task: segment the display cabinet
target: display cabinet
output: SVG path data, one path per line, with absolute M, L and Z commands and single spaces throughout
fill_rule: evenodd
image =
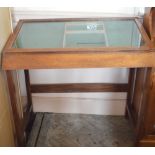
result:
M 139 17 L 111 17 L 109 18 L 89 18 L 39 19 L 28 19 L 19 21 L 14 31 L 9 38 L 4 49 L 2 65 L 3 69 L 6 70 L 14 120 L 18 145 L 24 145 L 25 141 L 26 129 L 29 123 L 30 118 L 33 118 L 32 105 L 32 93 L 55 93 L 94 92 L 127 92 L 127 103 L 125 116 L 131 120 L 134 126 L 136 135 L 135 140 L 135 146 L 155 146 L 155 127 L 154 84 L 155 51 L 152 39 L 152 32 L 148 29 L 148 25 L 143 24 L 143 19 Z M 78 68 L 106 68 L 104 67 L 121 68 L 129 68 L 129 80 L 127 84 L 101 83 L 79 83 L 57 84 L 30 84 L 29 69 L 45 69 Z M 24 70 L 27 93 L 28 103 L 26 108 L 23 112 L 23 117 L 20 117 L 16 103 L 17 99 L 15 92 L 15 87 L 13 77 L 13 70 Z M 149 11 L 149 18 L 144 19 L 150 22 L 150 9 Z

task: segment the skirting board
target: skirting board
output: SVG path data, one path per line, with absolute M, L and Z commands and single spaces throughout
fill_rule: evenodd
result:
M 83 98 L 65 97 L 49 97 L 37 96 L 33 96 L 33 108 L 34 112 L 45 112 L 64 113 L 76 113 L 87 114 L 106 115 L 124 115 L 126 100 L 124 99 L 118 99 L 116 100 L 96 98 L 97 99 L 91 98 Z

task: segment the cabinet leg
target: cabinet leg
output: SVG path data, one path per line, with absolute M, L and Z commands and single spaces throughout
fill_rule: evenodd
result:
M 127 107 L 126 105 L 125 112 L 125 118 L 128 119 L 129 119 L 129 116 Z
M 24 128 L 23 123 L 23 119 L 20 115 L 20 112 L 18 106 L 18 101 L 17 97 L 16 92 L 15 82 L 13 76 L 13 71 L 6 71 L 7 80 L 9 93 L 10 97 L 10 101 L 11 105 L 13 118 L 14 122 L 15 131 L 15 135 L 17 146 L 23 146 L 25 143 Z
M 155 69 L 153 68 L 147 68 L 145 72 L 145 79 L 143 89 L 143 95 L 142 100 L 141 107 L 139 110 L 139 116 L 137 122 L 137 145 L 144 146 L 155 146 L 155 130 L 154 126 L 155 122 Z
M 25 80 L 26 87 L 27 97 L 27 105 L 25 115 L 25 127 L 26 135 L 26 139 L 28 139 L 29 134 L 32 128 L 33 123 L 35 118 L 35 114 L 33 113 L 32 104 L 32 99 L 31 88 L 30 79 L 29 70 L 24 70 Z
M 29 71 L 28 70 L 24 70 L 25 78 L 26 89 L 28 102 L 27 105 L 28 103 L 28 108 L 27 106 L 28 110 L 32 105 L 32 98 L 31 91 L 30 82 Z
M 134 92 L 135 82 L 136 69 L 134 68 L 130 68 L 129 71 L 128 81 L 128 85 L 127 100 L 125 112 L 125 118 L 127 118 L 128 120 L 129 116 L 129 109 L 132 105 L 133 97 Z

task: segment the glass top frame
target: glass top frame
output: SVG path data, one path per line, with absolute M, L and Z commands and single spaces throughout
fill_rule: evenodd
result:
M 104 51 L 122 51 L 128 50 L 126 51 L 132 50 L 132 51 L 146 50 L 150 48 L 151 43 L 149 38 L 143 27 L 143 26 L 139 20 L 140 20 L 140 18 L 134 17 L 107 17 L 105 18 L 67 18 L 49 19 L 30 19 L 20 20 L 17 25 L 15 29 L 6 46 L 7 48 L 7 52 L 83 52 Z M 29 23 L 41 23 L 58 22 L 56 23 L 63 22 L 97 22 L 102 20 L 107 21 L 114 21 L 112 20 L 119 21 L 131 21 L 135 22 L 136 25 L 139 32 L 143 39 L 144 43 L 142 46 L 138 47 L 119 46 L 115 47 L 111 46 L 101 47 L 62 47 L 52 48 L 54 47 L 48 48 L 19 48 L 13 47 L 14 42 L 15 43 L 18 36 L 24 24 Z

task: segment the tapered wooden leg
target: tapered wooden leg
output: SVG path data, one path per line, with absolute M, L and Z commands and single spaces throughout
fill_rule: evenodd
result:
M 7 80 L 8 84 L 8 86 L 10 97 L 10 101 L 12 109 L 14 123 L 15 129 L 16 140 L 17 146 L 23 146 L 25 144 L 25 140 L 24 131 L 23 119 L 20 114 L 18 106 L 18 101 L 17 97 L 16 92 L 15 82 L 13 76 L 13 71 L 6 71 Z
M 146 98 L 147 98 L 145 102 L 145 119 L 144 117 L 145 125 L 145 130 L 146 134 L 153 135 L 155 136 L 155 68 L 152 68 L 150 72 L 149 70 L 149 74 L 148 76 L 149 82 L 146 88 L 144 89 L 147 90 L 146 95 L 147 95 Z M 155 138 L 154 139 L 155 141 Z
M 143 91 L 142 99 L 137 122 L 136 131 L 137 136 L 136 145 L 139 146 L 155 146 L 155 69 L 151 68 L 147 68 L 146 70 L 145 68 Z
M 127 116 L 129 115 L 133 122 L 135 130 L 135 146 L 155 146 L 155 70 L 152 68 L 138 68 L 134 71 L 130 70 L 129 81 L 129 83 L 133 82 L 132 83 L 129 88 L 128 96 L 127 101 L 127 107 L 128 113 L 125 115 Z M 134 80 L 130 80 L 130 79 L 134 79 Z
M 134 68 L 130 68 L 129 70 L 128 83 L 128 87 L 127 98 L 127 102 L 125 112 L 125 118 L 127 118 L 128 120 L 129 116 L 129 109 L 132 105 L 134 91 L 135 83 L 136 69 Z
M 27 95 L 27 105 L 25 113 L 24 112 L 25 126 L 26 138 L 27 140 L 32 127 L 34 119 L 35 119 L 35 114 L 33 113 L 32 104 L 32 99 L 31 88 L 30 79 L 29 70 L 24 70 L 25 78 L 26 89 Z
M 28 103 L 28 108 L 30 108 L 32 104 L 32 98 L 31 91 L 30 82 L 29 71 L 28 70 L 24 70 L 25 78 L 26 89 L 28 102 L 27 105 Z

